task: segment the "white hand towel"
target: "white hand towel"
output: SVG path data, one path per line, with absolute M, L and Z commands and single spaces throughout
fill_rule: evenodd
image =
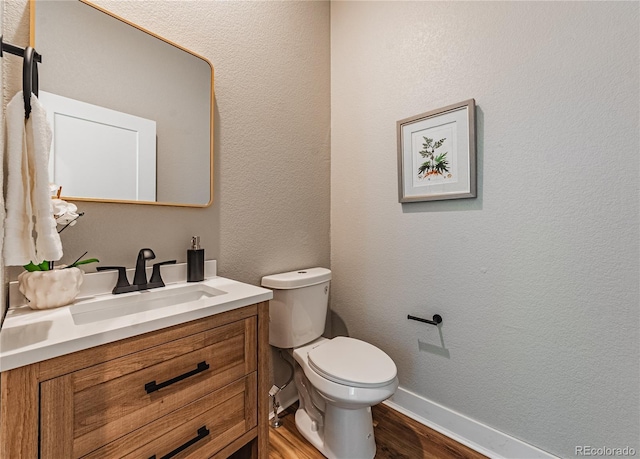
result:
M 49 158 L 52 139 L 52 131 L 48 123 L 46 111 L 37 98 L 31 93 L 31 106 L 32 110 L 29 118 L 26 123 L 27 151 L 29 155 L 30 165 L 33 164 L 32 194 L 31 198 L 36 238 L 35 248 L 36 252 L 36 262 L 40 264 L 43 260 L 58 261 L 63 255 L 61 240 L 56 227 L 56 223 L 53 213 L 53 207 L 49 187 Z
M 5 232 L 3 252 L 6 266 L 26 265 L 31 261 L 38 264 L 45 260 L 59 260 L 62 256 L 62 247 L 51 208 L 51 200 L 49 194 L 48 159 L 52 135 L 46 119 L 46 112 L 35 96 L 31 96 L 32 111 L 29 119 L 25 122 L 22 92 L 18 92 L 7 106 L 6 111 L 7 133 L 7 178 Z
M 23 265 L 35 258 L 35 246 L 31 235 L 33 227 L 31 221 L 32 213 L 27 198 L 30 188 L 26 150 L 24 108 L 21 91 L 7 104 L 6 111 L 7 141 L 6 158 L 7 172 L 5 232 L 3 252 L 6 266 Z

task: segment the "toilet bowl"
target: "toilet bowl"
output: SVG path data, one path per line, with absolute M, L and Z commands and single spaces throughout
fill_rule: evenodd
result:
M 371 412 L 371 406 L 381 402 L 393 395 L 398 386 L 397 370 L 392 360 L 383 351 L 368 343 L 351 338 L 339 337 L 332 339 L 320 338 L 307 345 L 294 349 L 293 354 L 295 361 L 304 374 L 306 384 L 299 384 L 299 376 L 296 380 L 301 406 L 296 413 L 296 425 L 301 434 L 329 459 L 373 459 L 376 451 Z M 316 419 L 313 412 L 309 409 L 309 401 L 313 402 L 315 397 L 315 408 L 322 405 L 321 420 Z M 317 403 L 318 394 L 324 403 Z
M 295 382 L 299 398 L 299 406 L 295 417 L 297 429 L 313 446 L 329 459 L 374 459 L 376 448 L 370 407 L 389 398 L 398 387 L 397 369 L 392 359 L 380 349 L 363 341 L 348 337 L 322 338 L 328 305 L 329 283 L 332 271 L 322 268 L 311 268 L 303 270 L 267 276 L 262 279 L 262 286 L 274 289 L 274 296 L 270 304 L 270 344 L 276 347 L 288 349 L 295 361 Z

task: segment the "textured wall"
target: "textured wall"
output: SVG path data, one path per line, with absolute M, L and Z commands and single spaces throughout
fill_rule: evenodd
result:
M 638 360 L 639 290 L 639 47 L 637 2 L 333 2 L 331 14 L 332 116 L 331 229 L 334 329 L 368 340 L 388 352 L 399 366 L 400 386 L 564 458 L 574 454 L 574 445 L 639 446 Z M 400 205 L 397 201 L 396 120 L 474 97 L 478 103 L 478 199 Z M 407 313 L 428 316 L 439 312 L 444 318 L 442 341 L 436 328 L 407 321 Z
M 196 209 L 114 204 L 79 203 L 86 215 L 79 223 L 62 234 L 66 262 L 86 251 L 106 264 L 134 265 L 138 249 L 148 246 L 154 250 L 158 258 L 185 261 L 190 235 L 200 235 L 208 258 L 217 258 L 220 275 L 256 284 L 262 275 L 309 266 L 329 264 L 329 140 L 330 119 L 329 34 L 329 4 L 325 2 L 251 2 L 169 1 L 137 2 L 99 1 L 99 5 L 209 59 L 215 67 L 215 203 L 207 209 Z M 28 43 L 28 1 L 13 0 L 6 2 L 5 37 L 16 37 L 15 43 L 23 46 Z M 6 93 L 11 96 L 21 87 L 21 72 L 18 67 L 9 70 Z M 12 268 L 11 278 L 20 270 Z

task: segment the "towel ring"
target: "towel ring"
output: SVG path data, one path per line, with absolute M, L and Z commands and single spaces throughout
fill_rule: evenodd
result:
M 23 62 L 23 96 L 25 111 L 25 118 L 28 119 L 31 112 L 31 107 L 30 98 L 32 93 L 38 97 L 38 79 L 37 62 L 34 58 L 35 50 L 31 47 L 27 47 L 24 49 Z
M 0 57 L 3 57 L 4 52 L 14 55 L 23 57 L 23 98 L 25 110 L 25 118 L 28 119 L 31 111 L 30 97 L 32 92 L 37 98 L 38 94 L 38 76 L 37 63 L 42 61 L 42 56 L 30 47 L 23 48 L 4 42 L 3 35 L 0 34 Z

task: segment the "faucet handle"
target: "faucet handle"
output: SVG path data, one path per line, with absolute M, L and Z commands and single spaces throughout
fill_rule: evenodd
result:
M 130 284 L 127 278 L 126 272 L 126 268 L 122 266 L 100 266 L 96 268 L 97 271 L 118 270 L 118 278 L 115 286 L 111 293 L 117 294 L 129 292 L 138 290 L 138 287 Z
M 164 265 L 172 264 L 176 264 L 176 260 L 171 260 L 155 263 L 153 265 L 152 275 L 148 285 L 148 288 L 164 287 L 165 285 L 162 279 L 160 267 Z

